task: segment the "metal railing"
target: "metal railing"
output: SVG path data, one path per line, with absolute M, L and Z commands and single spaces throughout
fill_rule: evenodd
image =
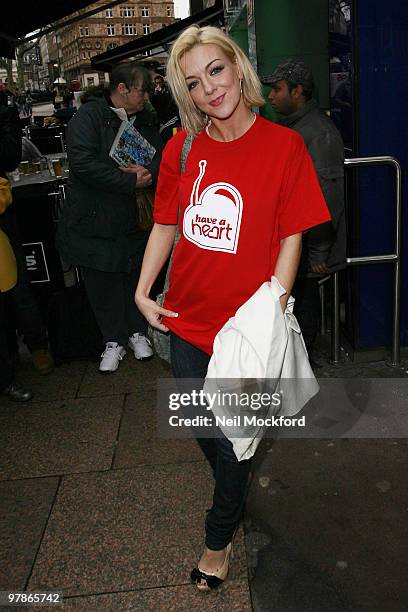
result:
M 380 156 L 376 157 L 366 157 L 345 159 L 345 167 L 357 167 L 379 165 L 392 165 L 396 171 L 395 176 L 396 195 L 395 202 L 395 253 L 388 254 L 347 258 L 347 265 L 363 265 L 381 263 L 394 263 L 393 304 L 393 313 L 391 355 L 390 365 L 396 367 L 400 362 L 400 303 L 401 281 L 401 245 L 402 223 L 402 173 L 401 166 L 398 160 L 391 156 Z M 333 363 L 338 363 L 340 359 L 340 308 L 339 285 L 339 271 L 333 274 L 333 302 L 331 356 Z
M 52 213 L 53 222 L 57 223 L 61 217 L 62 209 L 65 203 L 66 196 L 64 183 L 58 183 L 56 187 L 58 191 L 49 192 L 47 195 L 54 198 Z

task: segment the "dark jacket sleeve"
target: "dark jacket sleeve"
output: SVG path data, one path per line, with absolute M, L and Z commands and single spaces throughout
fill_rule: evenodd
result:
M 68 123 L 67 136 L 67 148 L 70 170 L 84 183 L 99 190 L 130 195 L 134 195 L 136 190 L 136 174 L 125 174 L 102 159 L 99 149 L 101 140 L 99 132 L 105 128 L 102 121 L 93 104 L 87 102 Z
M 334 237 L 332 222 L 330 221 L 323 224 L 316 226 L 310 230 L 306 235 L 308 258 L 308 265 L 315 263 L 325 263 L 327 260 Z
M 146 168 L 151 172 L 152 176 L 152 181 L 155 185 L 157 182 L 159 171 L 162 155 L 164 145 L 162 140 L 157 130 L 152 130 L 151 138 L 149 136 L 149 142 L 155 147 L 156 151 L 155 155 L 151 163 Z
M 138 114 L 135 123 L 135 128 L 139 130 L 146 139 L 156 150 L 156 152 L 152 161 L 146 168 L 151 172 L 153 186 L 157 183 L 159 171 L 164 145 L 163 141 L 159 133 L 157 119 L 153 113 L 148 110 L 144 110 Z
M 22 146 L 22 142 L 21 129 L 19 123 L 18 110 L 14 107 L 0 107 L 0 173 L 11 172 L 18 166 L 21 160 Z
M 327 130 L 308 143 L 308 151 L 313 161 L 323 194 L 333 220 L 310 229 L 306 236 L 309 258 L 309 264 L 326 262 L 336 234 L 338 223 L 344 212 L 344 151 L 341 139 L 337 132 Z

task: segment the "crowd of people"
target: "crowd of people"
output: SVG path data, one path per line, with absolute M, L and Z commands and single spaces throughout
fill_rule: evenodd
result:
M 274 277 L 279 288 L 279 305 L 285 314 L 290 293 L 296 297 L 295 310 L 311 358 L 319 323 L 318 280 L 345 266 L 345 229 L 342 138 L 328 116 L 317 106 L 311 69 L 299 60 L 289 60 L 277 66 L 272 74 L 259 77 L 241 49 L 218 28 L 192 26 L 182 33 L 172 47 L 165 78 L 156 74 L 153 84 L 150 75 L 139 63 L 125 62 L 113 67 L 108 88 L 86 95 L 79 110 L 70 118 L 66 136 L 69 171 L 65 202 L 57 233 L 57 247 L 64 262 L 78 268 L 105 344 L 98 370 L 111 374 L 119 368 L 128 348 L 139 361 L 152 358 L 153 349 L 147 325 L 169 335 L 172 370 L 181 387 L 186 379 L 204 382 L 217 334 L 263 283 Z M 213 471 L 215 482 L 213 503 L 205 522 L 206 537 L 203 553 L 191 577 L 201 591 L 218 586 L 227 576 L 233 538 L 240 520 L 252 460 L 238 460 L 230 440 L 219 430 L 214 436 L 197 440 Z M 130 122 L 153 151 L 150 163 L 121 166 L 109 155 L 122 122 Z M 29 400 L 30 392 L 16 384 L 12 368 L 2 368 L 1 390 L 16 400 Z M 0 175 L 4 176 L 20 162 L 17 150 L 13 156 L 9 146 L 3 150 L 6 108 L 0 117 L 1 143 Z M 38 350 L 47 355 L 47 339 L 40 320 L 37 324 L 38 340 L 30 341 L 21 316 L 16 325 L 34 354 Z M 252 110 L 264 106 L 261 82 L 269 87 L 268 98 L 281 119 L 274 124 Z M 173 249 L 169 288 L 162 306 L 156 302 L 157 282 L 167 265 Z M 155 190 L 152 230 L 141 224 L 141 203 Z M 0 308 L 25 277 L 19 266 L 19 277 L 2 285 Z M 9 342 L 2 314 L 0 349 L 3 362 L 11 364 Z M 18 238 L 4 221 L 6 212 L 0 216 L 1 227 L 13 248 Z M 17 142 L 17 133 L 8 135 Z

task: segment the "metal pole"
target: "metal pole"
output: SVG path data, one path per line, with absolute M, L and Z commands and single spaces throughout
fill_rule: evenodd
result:
M 332 319 L 331 342 L 331 360 L 333 364 L 339 363 L 340 359 L 340 307 L 339 284 L 339 272 L 335 272 L 333 275 L 333 304 Z
M 396 159 L 394 165 L 396 169 L 396 224 L 395 239 L 397 260 L 395 264 L 394 287 L 393 331 L 391 359 L 390 365 L 396 367 L 400 362 L 400 302 L 401 280 L 401 244 L 402 222 L 402 175 L 400 163 Z
M 325 296 L 325 288 L 324 283 L 323 283 L 319 285 L 320 308 L 320 334 L 325 336 L 327 327 L 326 324 L 326 319 Z
M 347 258 L 347 264 L 355 265 L 362 264 L 388 263 L 393 263 L 397 262 L 398 258 L 397 254 L 388 254 L 390 255 L 368 256 L 363 256 L 359 257 Z
M 402 223 L 402 175 L 401 166 L 398 160 L 391 156 L 379 156 L 377 157 L 367 157 L 348 159 L 344 159 L 345 166 L 355 166 L 378 165 L 384 164 L 393 166 L 396 171 L 396 202 L 395 206 L 396 214 L 395 239 L 395 253 L 386 255 L 348 258 L 347 263 L 353 265 L 379 263 L 395 263 L 393 294 L 393 315 L 391 349 L 391 358 L 389 365 L 395 367 L 400 363 L 400 303 L 401 281 L 401 245 Z M 332 347 L 333 354 L 336 349 Z

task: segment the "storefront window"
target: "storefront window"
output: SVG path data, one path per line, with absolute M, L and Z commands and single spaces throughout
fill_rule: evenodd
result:
M 331 116 L 342 135 L 346 149 L 353 150 L 353 116 L 352 112 L 353 102 L 353 93 L 351 73 L 352 53 L 352 33 L 351 28 L 352 0 L 330 0 L 329 11 L 329 35 L 330 57 L 330 82 Z

